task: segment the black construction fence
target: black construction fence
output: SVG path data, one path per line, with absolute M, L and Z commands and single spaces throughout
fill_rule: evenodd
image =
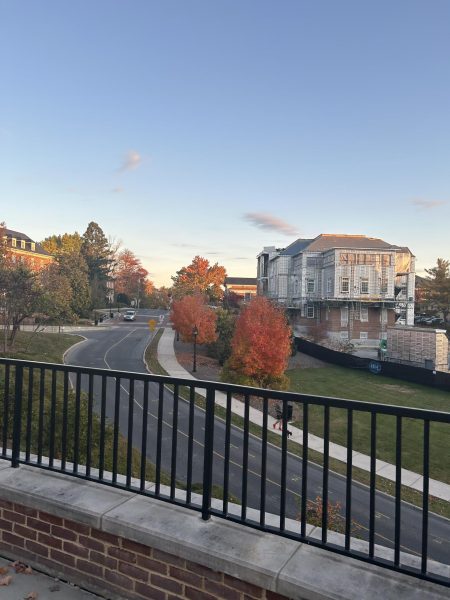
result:
M 440 389 L 450 391 L 450 373 L 413 366 L 390 361 L 359 357 L 349 353 L 345 353 L 330 349 L 300 337 L 295 337 L 295 347 L 299 351 L 324 361 L 349 368 L 367 370 L 373 373 L 421 384 Z

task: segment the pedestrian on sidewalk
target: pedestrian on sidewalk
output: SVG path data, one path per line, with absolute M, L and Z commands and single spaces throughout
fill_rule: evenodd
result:
M 275 408 L 275 417 L 276 419 L 273 425 L 274 429 L 282 430 L 282 429 L 287 431 L 288 437 L 292 435 L 291 431 L 287 429 L 287 426 L 290 421 L 292 421 L 293 411 L 293 406 L 290 404 L 287 405 L 287 415 L 284 423 L 283 414 L 283 408 L 282 403 L 278 403 Z

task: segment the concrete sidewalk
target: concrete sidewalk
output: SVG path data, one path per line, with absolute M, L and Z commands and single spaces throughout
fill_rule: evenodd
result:
M 157 354 L 159 363 L 168 374 L 173 377 L 195 380 L 196 378 L 179 364 L 175 356 L 174 345 L 175 332 L 171 329 L 165 328 L 159 342 Z M 401 468 L 401 484 L 420 492 L 423 492 L 423 475 Z M 450 485 L 431 479 L 429 483 L 429 495 L 450 502 Z M 394 482 L 396 481 L 396 469 L 395 465 L 376 459 L 376 474 Z M 370 472 L 370 456 L 354 451 L 352 457 L 353 466 Z M 343 462 L 347 463 L 347 448 L 331 442 L 329 446 L 329 456 Z M 323 439 L 312 434 L 308 434 L 308 442 L 309 448 L 323 454 Z M 263 416 L 261 411 L 250 407 L 250 421 L 262 427 Z M 234 414 L 244 417 L 244 404 L 233 397 L 231 409 Z M 292 432 L 291 441 L 302 444 L 303 436 L 303 430 L 289 426 Z M 219 406 L 226 407 L 226 395 L 217 391 L 215 395 L 216 402 Z M 269 415 L 268 420 L 268 429 L 276 434 L 281 435 L 281 431 L 272 429 L 275 419 Z M 197 389 L 198 394 L 205 396 L 205 390 Z
M 0 556 L 0 567 L 2 571 L 0 575 L 0 580 L 11 577 L 9 585 L 1 585 L 0 590 L 0 596 L 1 600 L 20 600 L 24 599 L 49 600 L 94 600 L 99 598 L 99 596 L 94 595 L 77 587 L 33 570 L 30 574 L 22 572 L 16 572 L 11 565 L 12 561 Z M 3 569 L 9 569 L 4 574 Z

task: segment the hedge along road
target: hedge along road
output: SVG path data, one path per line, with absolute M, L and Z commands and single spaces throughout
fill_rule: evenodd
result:
M 158 319 L 163 312 L 140 309 L 135 322 L 121 322 L 112 328 L 92 329 L 83 333 L 88 340 L 66 352 L 65 363 L 71 365 L 146 373 L 142 355 L 155 333 L 150 331 L 146 322 L 151 318 Z M 401 550 L 419 555 L 421 547 L 421 510 L 406 503 L 402 503 L 401 518 Z M 278 447 L 267 444 L 266 511 L 278 515 L 280 504 L 281 452 Z M 376 531 L 375 542 L 385 546 L 393 547 L 395 504 L 393 498 L 381 492 L 376 493 Z M 429 558 L 448 564 L 450 543 L 450 521 L 436 515 L 429 515 Z M 186 483 L 187 469 L 189 418 L 189 403 L 180 398 L 178 406 L 177 431 L 176 480 Z M 286 516 L 294 519 L 299 516 L 302 460 L 289 453 L 287 463 Z M 258 510 L 260 499 L 261 443 L 257 437 L 250 435 L 248 461 L 249 468 L 247 505 Z M 229 492 L 239 499 L 242 493 L 243 431 L 232 425 L 231 432 Z M 173 393 L 164 389 L 162 445 L 162 469 L 170 475 L 172 460 Z M 369 522 L 369 488 L 353 481 L 352 490 L 352 518 L 358 525 L 358 536 L 365 538 Z M 194 413 L 193 475 L 192 482 L 201 484 L 203 471 L 204 411 L 196 406 Z M 156 463 L 156 433 L 159 385 L 149 384 L 147 440 L 147 459 Z M 213 483 L 223 487 L 225 436 L 225 423 L 216 417 L 214 432 L 214 444 Z M 141 447 L 143 412 L 143 383 L 136 381 L 134 392 L 133 423 L 133 444 L 139 451 Z M 329 478 L 329 498 L 332 503 L 339 502 L 345 510 L 345 478 L 330 471 Z M 308 462 L 308 500 L 322 495 L 322 467 Z M 128 430 L 129 391 L 126 384 L 121 386 L 119 429 L 126 437 Z M 114 415 L 114 386 L 112 381 L 107 387 L 106 418 L 112 422 Z M 95 378 L 94 393 L 94 409 L 100 413 L 100 378 Z M 83 390 L 87 391 L 87 384 L 82 381 Z

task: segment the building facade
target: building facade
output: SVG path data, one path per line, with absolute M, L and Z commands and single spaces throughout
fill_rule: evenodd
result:
M 226 277 L 224 284 L 225 291 L 225 295 L 232 293 L 236 294 L 239 298 L 245 302 L 251 301 L 251 298 L 257 294 L 257 279 L 248 277 Z
M 313 239 L 299 239 L 285 249 L 266 247 L 257 257 L 258 293 L 267 296 L 288 309 L 291 323 L 296 333 L 311 336 L 316 339 L 332 337 L 357 343 L 377 343 L 386 336 L 387 327 L 397 322 L 402 324 L 414 325 L 414 280 L 415 276 L 414 257 L 408 248 L 396 246 L 379 239 L 358 235 L 322 234 Z
M 53 261 L 53 257 L 40 245 L 23 233 L 7 229 L 3 229 L 2 233 L 7 247 L 7 251 L 13 262 L 23 262 L 35 272 L 47 266 Z

